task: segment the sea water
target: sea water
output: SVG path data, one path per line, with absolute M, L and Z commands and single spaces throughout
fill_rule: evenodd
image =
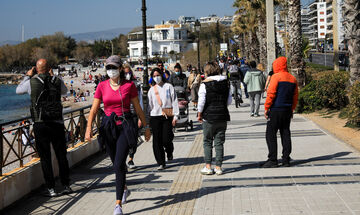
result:
M 29 108 L 30 104 L 30 95 L 27 94 L 19 95 L 16 94 L 16 89 L 17 85 L 0 85 L 0 123 L 1 123 L 14 120 L 21 117 L 30 116 L 30 112 Z

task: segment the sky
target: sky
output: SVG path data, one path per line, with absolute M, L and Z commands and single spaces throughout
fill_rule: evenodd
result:
M 54 33 L 60 31 L 68 35 L 71 34 L 107 30 L 117 28 L 131 28 L 143 25 L 142 24 L 141 0 L 0 0 L 0 41 L 10 40 L 21 41 L 21 25 L 24 25 L 25 31 L 25 40 L 31 38 Z M 147 0 L 147 25 L 160 24 L 162 20 L 177 19 L 180 15 L 193 16 L 197 18 L 211 14 L 215 14 L 219 16 L 229 15 L 233 15 L 236 9 L 232 7 L 234 0 Z

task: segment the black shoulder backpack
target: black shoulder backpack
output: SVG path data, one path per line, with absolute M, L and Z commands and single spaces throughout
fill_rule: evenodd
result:
M 43 89 L 37 98 L 35 104 L 32 105 L 32 116 L 35 121 L 45 121 L 43 122 L 50 121 L 61 120 L 63 119 L 63 115 L 62 111 L 63 109 L 61 101 L 61 85 L 59 85 L 58 78 L 54 76 L 47 76 L 44 80 L 37 76 L 36 78 L 42 83 Z

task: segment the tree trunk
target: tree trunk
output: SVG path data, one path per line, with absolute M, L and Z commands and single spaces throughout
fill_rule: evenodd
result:
M 355 81 L 360 81 L 360 11 L 360 4 L 359 0 L 345 0 L 344 2 L 345 8 L 344 12 L 345 24 L 345 38 L 347 41 L 349 53 L 350 67 L 350 84 L 353 85 Z
M 245 48 L 244 35 L 242 32 L 240 35 L 239 33 L 239 39 L 240 43 L 239 41 L 240 51 L 241 57 L 242 57 L 246 56 L 245 52 Z
M 249 35 L 248 33 L 244 33 L 243 39 L 244 43 L 244 52 L 246 59 L 249 59 L 250 57 L 250 51 L 251 53 L 250 49 L 250 46 L 248 40 Z
M 305 78 L 304 63 L 302 57 L 302 43 L 301 20 L 301 13 L 300 0 L 288 0 L 288 12 L 289 34 L 289 43 L 290 47 L 289 54 L 290 58 L 291 72 L 296 78 L 300 87 L 303 87 L 305 83 Z
M 259 62 L 259 57 L 260 53 L 259 46 L 259 42 L 257 38 L 257 36 L 255 32 L 250 32 L 249 35 L 249 41 L 250 47 L 249 45 L 250 51 L 250 59 L 248 60 L 253 60 L 257 62 Z
M 264 68 L 267 68 L 267 45 L 266 36 L 267 38 L 266 29 L 266 20 L 262 20 L 260 16 L 259 18 L 259 25 L 258 38 L 259 42 L 260 50 L 259 62 L 264 65 Z

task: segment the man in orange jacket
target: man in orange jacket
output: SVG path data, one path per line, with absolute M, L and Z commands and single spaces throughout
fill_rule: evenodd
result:
M 274 74 L 271 79 L 267 92 L 267 96 L 265 104 L 265 118 L 267 119 L 266 138 L 268 149 L 269 150 L 268 159 L 262 166 L 264 168 L 272 168 L 278 166 L 277 155 L 277 131 L 280 130 L 281 140 L 283 149 L 282 154 L 282 166 L 286 167 L 290 166 L 291 141 L 290 124 L 291 119 L 298 100 L 298 86 L 296 78 L 287 71 L 287 61 L 286 57 L 278 57 L 273 63 L 273 68 Z

